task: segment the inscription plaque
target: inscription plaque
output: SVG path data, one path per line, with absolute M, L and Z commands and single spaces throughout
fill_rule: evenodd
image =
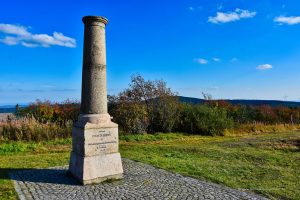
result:
M 119 141 L 117 129 L 113 128 L 107 128 L 102 130 L 96 129 L 91 129 L 86 133 L 85 138 L 85 144 L 86 148 L 85 151 L 85 155 L 94 155 L 101 154 L 114 153 L 118 152 L 118 139 Z
M 95 132 L 91 133 L 91 136 L 86 138 L 86 145 L 88 146 L 86 150 L 86 154 L 90 154 L 95 153 L 95 154 L 104 153 L 113 153 L 118 152 L 118 134 L 111 128 L 112 129 L 99 130 L 95 130 Z
M 81 131 L 76 128 L 73 129 L 74 133 L 73 134 L 73 147 L 74 151 L 81 155 L 85 156 L 89 156 L 101 154 L 117 153 L 118 151 L 118 132 L 117 128 L 113 127 L 109 128 L 91 129 L 84 130 L 84 132 Z

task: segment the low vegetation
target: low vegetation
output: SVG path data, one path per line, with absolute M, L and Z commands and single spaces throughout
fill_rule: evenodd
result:
M 280 106 L 272 107 L 267 105 L 255 106 L 233 105 L 225 101 L 213 100 L 209 94 L 203 94 L 205 101 L 201 104 L 195 104 L 180 103 L 177 94 L 169 88 L 163 80 L 150 81 L 138 75 L 132 77 L 131 83 L 129 87 L 115 96 L 109 96 L 109 112 L 115 122 L 119 124 L 119 130 L 121 134 L 138 134 L 164 132 L 181 132 L 198 135 L 208 135 L 212 136 L 272 132 L 278 132 L 296 130 L 300 129 L 300 108 Z M 77 120 L 80 109 L 79 102 L 67 100 L 61 103 L 53 103 L 49 101 L 42 101 L 38 100 L 25 108 L 16 107 L 16 119 L 10 118 L 0 123 L 0 141 L 12 140 L 17 141 L 46 141 L 61 138 L 66 138 L 70 137 L 72 123 Z
M 46 141 L 62 138 L 70 138 L 71 134 L 72 122 L 66 123 L 62 126 L 56 123 L 51 122 L 43 123 L 38 121 L 33 117 L 23 117 L 19 119 L 12 119 L 8 121 L 4 122 L 0 122 L 0 142 L 3 141 Z
M 154 166 L 197 178 L 198 179 L 210 181 L 247 191 L 261 194 L 272 199 L 299 199 L 300 193 L 299 189 L 300 173 L 299 163 L 300 157 L 300 132 L 287 132 L 285 133 L 277 133 L 237 136 L 215 136 L 217 137 L 177 134 L 156 134 L 134 135 L 124 135 L 120 137 L 120 148 L 122 156 L 128 158 L 138 161 L 148 163 Z M 16 169 L 46 167 L 66 165 L 68 164 L 71 147 L 71 139 L 60 139 L 52 141 L 35 143 L 31 142 L 13 142 L 0 144 L 0 199 L 16 199 L 16 195 L 12 183 L 9 179 L 8 172 Z

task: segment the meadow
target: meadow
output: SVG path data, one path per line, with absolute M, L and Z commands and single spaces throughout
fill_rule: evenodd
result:
M 148 134 L 138 135 L 128 135 L 120 137 L 120 149 L 122 157 L 150 164 L 157 167 L 165 169 L 202 180 L 210 181 L 249 192 L 253 192 L 261 194 L 272 199 L 299 199 L 300 195 L 299 187 L 300 183 L 300 132 L 292 131 L 293 132 L 255 134 L 251 134 L 238 136 L 208 136 L 190 135 L 175 133 Z M 71 147 L 71 138 L 40 142 L 2 142 L 0 145 L 0 199 L 17 199 L 13 184 L 8 175 L 9 171 L 27 168 L 44 168 L 54 166 L 59 166 L 68 164 Z

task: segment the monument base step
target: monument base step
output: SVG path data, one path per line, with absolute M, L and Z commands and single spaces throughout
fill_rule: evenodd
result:
M 72 151 L 71 154 L 69 169 L 69 173 L 75 178 L 83 185 L 99 183 L 107 180 L 116 179 L 122 179 L 123 170 L 121 158 L 120 153 L 104 154 L 86 157 L 79 155 Z

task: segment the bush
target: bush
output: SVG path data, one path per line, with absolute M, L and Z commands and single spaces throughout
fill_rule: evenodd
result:
M 163 132 L 165 133 L 172 132 L 174 126 L 177 120 L 179 112 L 179 104 L 178 99 L 177 97 L 169 96 L 163 96 L 158 99 L 156 99 L 156 103 L 154 109 L 153 108 L 154 115 L 153 124 L 153 128 L 154 132 Z
M 122 102 L 120 102 L 113 107 L 115 108 L 111 110 L 111 114 L 114 116 L 112 120 L 119 124 L 120 131 L 121 133 L 126 134 L 140 134 L 145 133 L 149 123 L 146 113 L 146 109 L 143 105 L 134 103 Z
M 228 117 L 226 109 L 218 107 L 213 107 L 206 105 L 194 105 L 182 104 L 180 108 L 180 116 L 178 122 L 178 131 L 194 134 L 199 134 L 215 136 L 218 135 L 224 135 L 225 128 L 226 129 L 232 128 L 234 124 L 232 119 Z
M 74 101 L 67 100 L 61 103 L 53 103 L 49 101 L 44 101 L 36 100 L 36 102 L 32 103 L 26 108 L 21 108 L 17 109 L 17 111 L 16 115 L 19 117 L 31 117 L 35 118 L 38 122 L 42 123 L 46 123 L 50 122 L 59 124 L 60 126 L 64 126 L 66 127 L 70 121 L 76 121 L 79 114 L 79 107 L 80 107 L 78 102 Z

